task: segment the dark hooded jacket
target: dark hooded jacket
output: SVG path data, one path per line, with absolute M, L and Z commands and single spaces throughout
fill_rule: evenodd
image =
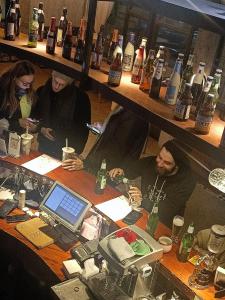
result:
M 142 159 L 130 165 L 125 171 L 126 176 L 131 179 L 141 176 L 141 189 L 143 198 L 142 205 L 147 211 L 151 212 L 153 205 L 154 201 L 159 200 L 159 217 L 160 221 L 169 227 L 172 227 L 172 220 L 175 215 L 184 215 L 185 206 L 186 202 L 189 198 L 195 186 L 195 180 L 189 166 L 186 164 L 180 164 L 179 168 L 176 174 L 169 176 L 159 176 L 156 170 L 156 157 L 151 156 Z
M 88 128 L 86 127 L 86 123 L 90 123 L 91 117 L 91 111 L 89 98 L 87 94 L 83 92 L 78 88 L 73 83 L 67 86 L 62 90 L 56 93 L 52 91 L 52 81 L 50 78 L 43 87 L 38 88 L 37 93 L 38 98 L 34 116 L 40 121 L 40 127 L 48 127 L 52 129 L 55 137 L 55 141 L 50 141 L 41 134 L 39 136 L 40 151 L 44 152 L 54 157 L 61 158 L 62 154 L 62 149 L 65 145 L 65 139 L 68 138 L 69 146 L 75 149 L 76 153 L 80 154 L 83 150 L 87 140 L 89 132 Z

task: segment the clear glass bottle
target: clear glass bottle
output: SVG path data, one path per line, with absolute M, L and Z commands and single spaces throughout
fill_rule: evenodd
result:
M 140 84 L 141 77 L 143 66 L 143 58 L 144 48 L 142 47 L 140 47 L 137 55 L 136 56 L 132 71 L 131 82 L 136 84 Z
M 113 53 L 113 60 L 114 60 L 118 52 L 119 53 L 121 54 L 121 62 L 123 59 L 123 35 L 119 35 L 118 38 L 118 42 L 115 49 Z
M 156 231 L 158 224 L 159 220 L 158 209 L 158 203 L 156 203 L 158 202 L 154 203 L 152 210 L 148 217 L 147 223 L 146 230 L 153 238 Z
M 37 47 L 38 31 L 38 10 L 37 8 L 33 8 L 32 15 L 29 26 L 28 42 L 27 46 L 31 48 L 35 48 Z
M 143 63 L 146 59 L 146 55 L 147 57 L 146 52 L 147 38 L 145 37 L 143 37 L 141 41 L 141 43 L 139 47 L 139 48 L 142 47 L 143 47 Z
M 125 49 L 124 53 L 123 62 L 123 71 L 128 72 L 130 72 L 132 70 L 134 58 L 134 53 L 135 53 L 134 49 L 134 45 L 135 33 L 131 32 L 129 34 L 128 42 Z
M 109 74 L 108 79 L 108 84 L 115 87 L 120 85 L 121 78 L 122 74 L 122 66 L 121 57 L 121 53 L 117 53 L 117 55 L 113 62 L 110 66 Z
M 186 121 L 189 119 L 192 102 L 193 97 L 191 91 L 191 85 L 190 83 L 186 83 L 185 86 L 183 93 L 181 93 L 177 100 L 176 105 L 174 112 L 174 118 L 179 121 Z
M 204 83 L 204 73 L 205 63 L 200 61 L 198 69 L 194 77 L 192 85 L 193 104 L 194 105 L 198 104 L 197 103 L 197 101 L 202 91 Z
M 101 194 L 103 193 L 106 186 L 107 180 L 107 174 L 106 165 L 106 161 L 104 158 L 101 164 L 101 166 L 98 172 L 97 173 L 96 181 L 95 192 L 97 194 Z
M 38 41 L 43 41 L 44 37 L 44 31 L 45 21 L 45 17 L 43 9 L 43 2 L 39 2 L 38 15 Z
M 209 93 L 214 95 L 214 103 L 216 109 L 216 106 L 219 101 L 219 96 L 221 80 L 222 69 L 216 69 L 216 71 L 214 75 L 212 83 L 210 88 Z
M 151 79 L 153 75 L 154 71 L 154 66 L 155 50 L 150 49 L 149 52 L 148 56 L 144 63 L 144 65 L 141 76 L 140 84 L 139 89 L 145 92 L 148 92 L 150 89 L 150 85 Z
M 114 29 L 113 32 L 112 38 L 108 52 L 107 61 L 108 64 L 110 65 L 112 63 L 113 59 L 113 54 L 118 42 L 118 29 Z
M 187 262 L 188 258 L 192 248 L 194 240 L 194 225 L 192 222 L 188 227 L 187 232 L 185 232 L 181 239 L 180 245 L 178 253 L 178 260 L 182 262 Z
M 175 105 L 177 100 L 177 97 L 180 85 L 181 78 L 181 74 L 182 62 L 180 59 L 177 59 L 170 79 L 167 88 L 165 99 L 166 103 L 170 105 Z
M 198 113 L 200 109 L 200 108 L 206 99 L 208 94 L 209 94 L 210 89 L 212 84 L 213 78 L 212 76 L 208 76 L 206 81 L 204 85 L 204 87 L 198 99 L 197 100 L 195 111 L 195 115 L 196 117 Z

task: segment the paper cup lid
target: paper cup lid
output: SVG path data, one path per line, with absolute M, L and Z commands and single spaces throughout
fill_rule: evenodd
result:
M 75 151 L 75 149 L 71 147 L 63 147 L 62 150 L 67 153 L 74 153 Z

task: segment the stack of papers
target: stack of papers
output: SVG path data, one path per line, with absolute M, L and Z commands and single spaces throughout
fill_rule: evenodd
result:
M 44 154 L 40 156 L 23 164 L 22 166 L 41 175 L 44 175 L 49 172 L 55 169 L 61 165 L 61 161 L 55 159 L 45 154 Z

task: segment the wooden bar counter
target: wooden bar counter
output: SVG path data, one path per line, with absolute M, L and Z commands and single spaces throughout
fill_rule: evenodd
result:
M 33 245 L 15 229 L 15 223 L 8 223 L 4 220 L 0 219 L 0 238 L 1 248 L 3 247 L 7 251 L 23 262 L 27 268 L 39 278 L 44 280 L 50 286 L 66 279 L 62 270 L 62 262 L 70 258 L 70 251 L 64 251 L 56 245 L 53 244 L 42 249 L 38 249 Z M 207 300 L 214 299 L 214 287 L 212 286 L 204 290 L 191 289 L 188 285 L 188 277 L 192 274 L 194 267 L 189 263 L 180 263 L 176 257 L 177 247 L 175 244 L 169 253 L 164 254 L 159 265 L 159 272 L 168 279 L 190 299 L 194 299 L 196 294 L 201 299 Z M 120 193 L 108 185 L 103 195 L 96 195 L 94 191 L 95 183 L 95 177 L 85 171 L 78 171 L 70 172 L 58 167 L 58 168 L 48 173 L 47 176 L 52 179 L 60 182 L 85 197 L 94 204 L 94 205 L 118 196 Z M 20 157 L 19 159 L 9 158 L 3 160 L 19 165 L 29 160 L 38 156 L 40 153 L 32 153 L 29 157 L 27 156 Z M 156 234 L 156 238 L 162 235 L 170 235 L 170 230 L 162 224 L 159 224 Z M 145 229 L 147 218 L 147 214 L 144 210 L 142 219 L 137 221 L 136 225 L 144 229 Z M 121 220 L 116 223 L 121 227 L 127 226 Z M 15 213 L 19 213 L 18 209 Z

